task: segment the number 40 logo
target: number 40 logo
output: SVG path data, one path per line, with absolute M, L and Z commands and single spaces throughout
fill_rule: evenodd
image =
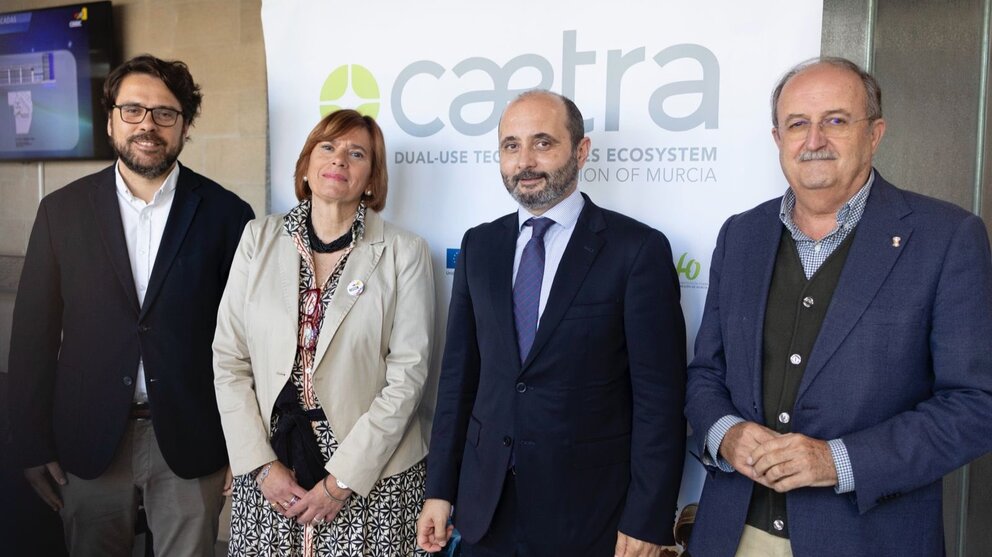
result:
M 699 275 L 701 268 L 700 263 L 694 259 L 687 259 L 688 253 L 684 252 L 680 257 L 676 266 L 678 274 L 684 276 L 689 280 L 695 280 Z

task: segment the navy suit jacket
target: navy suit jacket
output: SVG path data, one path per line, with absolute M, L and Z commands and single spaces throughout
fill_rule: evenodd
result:
M 684 401 L 685 334 L 679 287 L 668 241 L 661 233 L 616 212 L 600 209 L 587 199 L 556 273 L 531 352 L 521 365 L 514 326 L 511 284 L 518 229 L 516 212 L 468 231 L 464 236 L 455 274 L 435 419 L 428 461 L 427 497 L 444 499 L 455 504 L 454 524 L 468 542 L 476 542 L 487 530 L 498 502 L 513 446 L 520 519 L 528 542 L 545 555 L 612 555 L 617 528 L 630 536 L 658 543 L 672 543 L 672 527 L 684 456 L 685 423 L 680 411 Z
M 832 487 L 796 489 L 787 494 L 787 516 L 793 552 L 798 557 L 814 555 L 943 555 L 941 476 L 992 449 L 992 268 L 987 233 L 981 219 L 953 205 L 893 187 L 877 174 L 840 278 L 802 378 L 791 419 L 792 431 L 823 440 L 842 438 L 850 455 L 856 491 L 837 495 Z M 700 440 L 718 419 L 729 414 L 763 424 L 762 377 L 762 333 L 768 293 L 783 226 L 779 218 L 780 198 L 728 219 L 720 232 L 712 260 L 709 291 L 688 379 L 687 415 Z M 743 529 L 753 485 L 745 476 L 709 468 L 690 544 L 694 557 L 733 556 Z
M 143 303 L 139 308 L 118 203 L 113 166 L 61 188 L 42 199 L 30 238 L 14 309 L 9 369 L 10 419 L 17 458 L 24 467 L 57 460 L 65 470 L 85 479 L 96 478 L 107 468 L 128 424 L 139 358 L 143 358 L 152 419 L 158 444 L 169 467 L 180 477 L 193 478 L 215 472 L 228 462 L 214 391 L 211 348 L 218 306 L 244 225 L 254 216 L 249 205 L 214 182 L 181 166 L 175 195 Z

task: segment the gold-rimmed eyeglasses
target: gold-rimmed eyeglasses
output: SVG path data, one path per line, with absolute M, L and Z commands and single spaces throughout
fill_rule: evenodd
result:
M 853 120 L 843 116 L 828 116 L 816 123 L 821 134 L 832 139 L 848 137 L 855 128 L 855 124 L 865 121 L 872 122 L 874 118 L 868 117 Z M 794 118 L 785 122 L 779 129 L 779 133 L 785 138 L 791 140 L 806 139 L 814 123 L 807 119 L 799 118 Z
M 302 325 L 299 332 L 298 346 L 312 352 L 316 349 L 321 322 L 323 317 L 321 303 L 322 290 L 315 288 L 305 289 L 300 310 Z

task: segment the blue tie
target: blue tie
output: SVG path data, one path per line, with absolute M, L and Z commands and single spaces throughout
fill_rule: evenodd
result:
M 539 307 L 545 260 L 544 234 L 555 221 L 548 218 L 529 218 L 523 225 L 533 227 L 531 238 L 524 247 L 513 288 L 513 302 L 519 352 L 521 362 L 525 361 L 534 341 L 538 319 Z

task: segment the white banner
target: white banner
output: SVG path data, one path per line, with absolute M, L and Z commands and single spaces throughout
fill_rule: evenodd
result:
M 263 0 L 262 15 L 267 56 L 272 210 L 285 211 L 296 204 L 292 184 L 293 169 L 306 135 L 326 111 L 347 106 L 375 116 L 384 131 L 389 157 L 390 188 L 385 218 L 426 238 L 432 247 L 438 276 L 439 334 L 443 329 L 456 251 L 465 229 L 516 210 L 500 179 L 497 157 L 497 123 L 505 104 L 523 90 L 539 86 L 571 96 L 585 116 L 593 153 L 580 175 L 580 188 L 601 206 L 628 214 L 664 232 L 670 240 L 681 279 L 690 350 L 699 323 L 708 281 L 709 262 L 718 229 L 727 217 L 780 194 L 786 189 L 771 136 L 769 94 L 779 76 L 795 63 L 819 54 L 822 1 L 673 1 L 641 0 L 610 3 L 511 0 L 489 4 L 451 0 L 415 2 L 351 2 Z M 701 468 L 688 457 L 680 507 L 697 500 L 703 477 Z

